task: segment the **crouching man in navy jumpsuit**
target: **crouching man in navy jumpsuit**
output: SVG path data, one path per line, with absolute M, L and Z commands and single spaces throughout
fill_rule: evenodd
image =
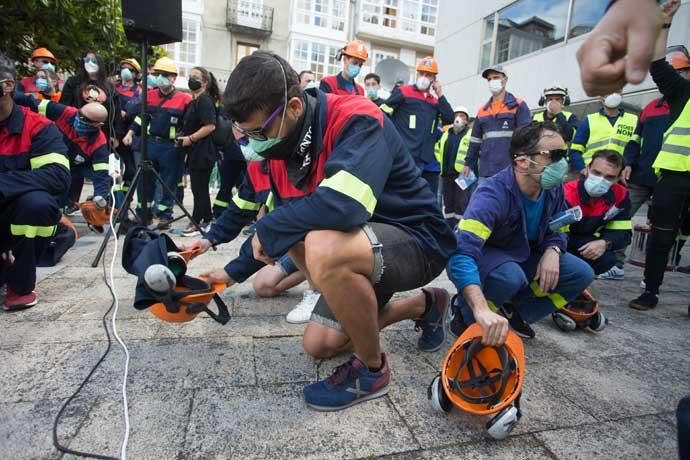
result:
M 65 156 L 67 149 L 57 128 L 46 118 L 34 113 L 30 109 L 16 105 L 13 100 L 16 81 L 14 69 L 0 66 L 0 254 L 0 286 L 6 285 L 5 310 L 13 311 L 27 308 L 38 304 L 35 291 L 37 245 L 42 244 L 42 240 L 52 237 L 61 215 L 57 200 L 68 191 L 70 184 L 69 160 Z
M 552 123 L 532 123 L 516 130 L 510 144 L 511 165 L 500 171 L 477 188 L 463 217 L 458 226 L 457 248 L 448 265 L 448 275 L 459 290 L 451 308 L 451 332 L 459 336 L 470 323 L 477 322 L 483 327 L 483 343 L 496 346 L 505 342 L 510 325 L 522 337 L 534 337 L 535 333 L 529 325 L 542 319 L 574 299 L 592 282 L 594 275 L 589 265 L 574 255 L 566 253 L 567 236 L 550 228 L 549 223 L 556 214 L 566 209 L 562 182 L 568 171 L 566 144 Z
M 390 373 L 386 355 L 380 351 L 379 330 L 386 325 L 406 319 L 415 319 L 422 333 L 417 345 L 426 352 L 440 348 L 444 337 L 442 324 L 449 298 L 443 289 L 428 289 L 400 301 L 388 303 L 394 293 L 422 287 L 440 275 L 456 242 L 436 203 L 436 199 L 394 127 L 373 102 L 365 98 L 327 94 L 315 89 L 301 91 L 298 76 L 286 61 L 274 54 L 259 51 L 242 59 L 229 78 L 224 97 L 225 108 L 234 122 L 233 128 L 246 156 L 257 154 L 267 159 L 272 192 L 267 201 L 269 212 L 256 223 L 256 234 L 243 245 L 240 256 L 224 268 L 207 273 L 211 280 L 231 283 L 244 281 L 265 263 L 272 263 L 286 253 L 307 274 L 321 294 L 304 335 L 304 350 L 312 356 L 327 357 L 342 351 L 351 343 L 355 354 L 328 377 L 304 388 L 307 405 L 318 410 L 337 410 L 387 394 Z M 232 203 L 212 227 L 206 239 L 186 244 L 206 250 L 213 244 L 228 241 L 240 231 L 245 220 L 259 209 L 246 180 Z

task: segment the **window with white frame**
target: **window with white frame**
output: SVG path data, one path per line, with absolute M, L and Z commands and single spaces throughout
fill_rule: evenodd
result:
M 319 80 L 325 76 L 338 73 L 341 69 L 341 64 L 335 59 L 340 47 L 323 43 L 309 41 L 296 39 L 292 43 L 291 65 L 299 72 L 303 70 L 310 70 L 314 72 L 317 80 Z
M 398 53 L 391 52 L 379 50 L 375 50 L 373 54 L 374 54 L 374 58 L 371 64 L 372 68 L 375 68 L 376 65 L 382 61 L 388 59 L 398 59 Z
M 296 21 L 298 23 L 340 31 L 344 31 L 347 17 L 347 0 L 297 0 Z
M 380 25 L 405 32 L 416 33 L 431 36 L 435 35 L 438 7 L 438 0 L 363 0 L 361 4 L 361 12 L 362 21 L 374 25 Z
M 177 43 L 162 45 L 168 52 L 169 56 L 174 60 L 178 67 L 179 75 L 183 77 L 187 77 L 193 67 L 199 65 L 200 61 L 201 39 L 201 20 L 199 16 L 183 16 L 182 25 L 182 41 Z

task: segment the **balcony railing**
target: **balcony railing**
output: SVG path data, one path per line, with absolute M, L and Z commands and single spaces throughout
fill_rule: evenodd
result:
M 272 32 L 273 18 L 274 8 L 263 6 L 262 2 L 257 2 L 249 0 L 228 0 L 226 24 L 230 31 L 235 32 L 263 37 L 269 36 Z

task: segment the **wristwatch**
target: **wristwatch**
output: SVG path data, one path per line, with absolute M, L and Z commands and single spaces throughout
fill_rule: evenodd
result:
M 559 247 L 555 246 L 551 246 L 546 249 L 550 249 L 554 250 L 560 257 L 562 255 L 562 251 Z

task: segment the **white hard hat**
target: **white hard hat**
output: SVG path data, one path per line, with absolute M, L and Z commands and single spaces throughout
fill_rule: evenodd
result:
M 470 116 L 469 110 L 466 107 L 462 106 L 456 106 L 453 110 L 454 113 L 458 113 L 460 112 L 465 113 L 469 118 Z

